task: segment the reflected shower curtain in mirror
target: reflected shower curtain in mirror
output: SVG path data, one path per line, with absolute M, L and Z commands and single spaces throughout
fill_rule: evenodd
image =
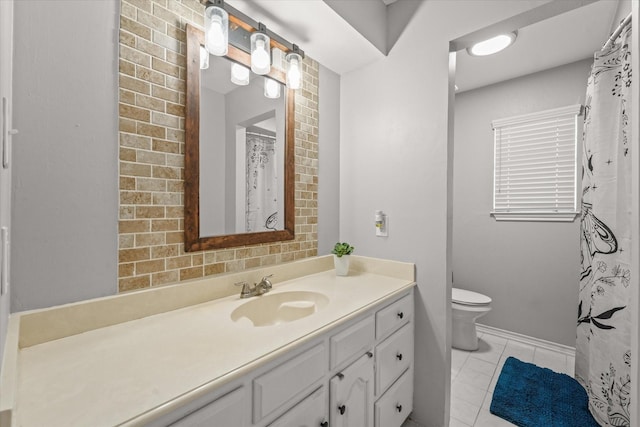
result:
M 637 273 L 630 270 L 631 238 L 631 77 L 631 25 L 627 25 L 613 47 L 597 53 L 588 82 L 586 97 L 583 140 L 583 191 L 581 229 L 581 266 L 576 349 L 576 378 L 587 390 L 591 413 L 601 426 L 630 426 L 630 406 L 638 403 L 630 401 L 630 372 L 632 360 L 631 349 L 630 276 Z
M 275 230 L 277 223 L 277 176 L 275 142 L 275 137 L 247 132 L 246 137 L 247 189 L 246 194 L 246 232 L 253 232 Z

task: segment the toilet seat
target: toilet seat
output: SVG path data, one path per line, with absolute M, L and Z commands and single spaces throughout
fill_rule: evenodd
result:
M 489 297 L 479 293 L 467 290 L 456 288 L 452 288 L 452 303 L 468 306 L 472 306 L 476 307 L 489 305 L 493 300 Z

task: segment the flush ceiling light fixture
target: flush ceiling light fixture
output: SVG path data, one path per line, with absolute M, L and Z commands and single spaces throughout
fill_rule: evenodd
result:
M 485 56 L 494 54 L 503 50 L 512 44 L 513 44 L 517 36 L 517 31 L 499 35 L 477 43 L 467 49 L 468 53 L 473 56 Z
M 286 60 L 286 82 L 289 89 L 295 90 L 300 88 L 302 83 L 301 63 L 305 55 L 303 50 L 268 29 L 263 23 L 257 22 L 228 4 L 223 0 L 207 0 L 205 7 L 205 48 L 211 54 L 222 56 L 227 55 L 229 44 L 250 54 L 251 60 L 251 69 L 255 74 L 264 75 L 270 74 L 272 61 L 271 50 L 276 48 L 284 52 Z M 244 85 L 248 83 L 249 79 L 248 69 L 239 65 L 232 68 L 232 80 L 235 84 Z M 276 64 L 280 61 L 276 59 Z

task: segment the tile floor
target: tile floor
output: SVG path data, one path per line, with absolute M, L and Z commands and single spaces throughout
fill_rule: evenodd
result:
M 515 425 L 493 415 L 489 412 L 493 391 L 505 360 L 511 355 L 525 362 L 531 363 L 573 376 L 575 360 L 573 356 L 568 356 L 562 353 L 485 333 L 479 333 L 479 347 L 477 351 L 470 352 L 452 349 L 451 396 L 450 427 L 511 427 Z M 402 427 L 420 427 L 417 423 L 407 420 Z
M 514 425 L 493 415 L 489 412 L 493 391 L 506 358 L 512 356 L 524 361 L 562 373 L 573 376 L 575 358 L 562 353 L 485 333 L 479 335 L 479 350 L 471 352 L 452 349 L 451 396 L 450 427 L 508 427 Z

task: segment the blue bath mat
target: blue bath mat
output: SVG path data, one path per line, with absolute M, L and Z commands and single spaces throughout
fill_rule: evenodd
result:
M 497 382 L 490 407 L 491 413 L 521 427 L 599 427 L 588 410 L 588 398 L 585 390 L 576 380 L 567 375 L 554 372 L 549 369 L 544 368 L 509 357 L 505 362 Z

